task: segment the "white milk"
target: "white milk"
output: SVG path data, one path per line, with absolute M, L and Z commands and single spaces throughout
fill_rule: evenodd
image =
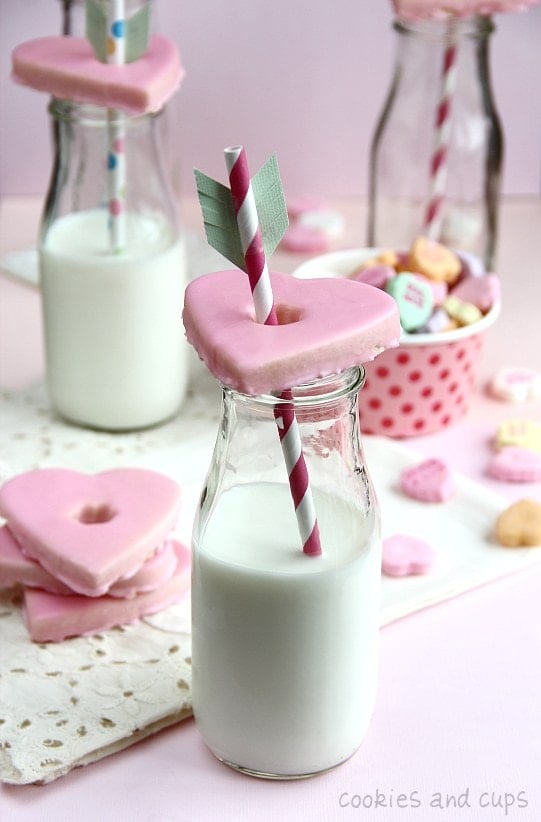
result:
M 53 404 L 64 417 L 93 427 L 117 430 L 143 427 L 160 422 L 177 412 L 185 393 L 188 367 L 188 351 L 181 319 L 186 272 L 183 250 L 166 221 L 160 217 L 127 213 L 127 249 L 116 256 L 108 252 L 109 237 L 105 210 L 97 209 L 68 215 L 53 222 L 40 251 L 40 264 L 49 392 Z
M 369 520 L 360 534 L 359 517 L 345 501 L 314 490 L 324 556 L 312 557 L 302 554 L 288 486 L 263 483 L 235 487 L 223 493 L 198 546 L 194 545 L 192 594 L 193 666 L 193 706 L 197 724 L 206 743 L 219 758 L 245 769 L 265 774 L 289 776 L 319 772 L 340 763 L 354 753 L 366 733 L 373 710 L 376 692 L 381 553 L 379 535 L 371 541 L 367 535 L 378 527 Z

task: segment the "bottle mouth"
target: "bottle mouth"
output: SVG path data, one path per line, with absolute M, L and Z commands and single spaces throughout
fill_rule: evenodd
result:
M 361 366 L 354 366 L 343 371 L 278 392 L 270 394 L 254 395 L 242 393 L 224 385 L 223 389 L 225 393 L 236 400 L 246 404 L 255 404 L 259 406 L 276 408 L 292 404 L 297 408 L 320 406 L 332 403 L 350 394 L 359 392 L 365 383 L 365 369 Z
M 117 109 L 111 109 L 87 103 L 78 103 L 71 100 L 52 97 L 48 107 L 48 112 L 55 120 L 65 122 L 72 122 L 76 121 L 84 125 L 100 127 L 107 126 L 111 121 L 113 115 L 116 122 L 129 127 L 141 123 L 146 123 L 160 115 L 161 111 L 134 115 Z
M 450 16 L 445 19 L 407 20 L 398 17 L 394 20 L 393 27 L 397 33 L 404 35 L 414 35 L 421 36 L 429 40 L 451 42 L 458 37 L 485 37 L 494 31 L 495 27 L 491 17 L 482 15 L 474 15 L 466 17 L 456 17 Z

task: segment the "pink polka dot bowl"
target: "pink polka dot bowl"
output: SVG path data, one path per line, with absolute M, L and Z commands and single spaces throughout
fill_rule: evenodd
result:
M 365 363 L 366 381 L 359 398 L 361 429 L 366 433 L 402 438 L 432 433 L 446 428 L 460 420 L 467 411 L 478 377 L 485 332 L 497 318 L 500 308 L 498 303 L 476 323 L 449 331 L 434 333 L 403 333 L 398 348 L 385 351 L 372 362 Z M 370 248 L 335 252 L 310 259 L 296 269 L 292 275 L 302 278 L 315 278 L 349 276 L 364 260 L 376 255 L 379 250 Z

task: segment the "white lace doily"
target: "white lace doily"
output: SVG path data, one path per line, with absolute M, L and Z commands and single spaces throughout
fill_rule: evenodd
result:
M 119 750 L 191 714 L 190 621 L 189 596 L 176 606 L 132 624 L 88 637 L 75 638 L 59 643 L 36 644 L 30 641 L 21 616 L 20 602 L 12 592 L 0 594 L 0 781 L 19 784 L 53 780 L 77 766 L 87 764 Z M 43 386 L 21 393 L 2 392 L 0 396 L 0 483 L 15 474 L 38 467 L 61 466 L 94 473 L 114 466 L 141 465 L 165 471 L 181 484 L 185 496 L 177 534 L 188 545 L 195 507 L 215 438 L 219 412 L 219 390 L 215 382 L 201 375 L 201 385 L 190 392 L 180 416 L 159 428 L 128 434 L 107 434 L 70 426 L 51 414 Z M 160 465 L 155 463 L 155 454 L 160 453 Z

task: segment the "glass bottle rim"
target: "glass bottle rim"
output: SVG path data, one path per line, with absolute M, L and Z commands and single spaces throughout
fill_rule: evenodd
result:
M 305 408 L 330 404 L 350 394 L 359 392 L 365 383 L 365 371 L 363 365 L 349 367 L 343 371 L 296 386 L 282 393 L 257 395 L 240 392 L 226 385 L 222 386 L 224 394 L 235 401 L 248 405 L 252 404 L 261 407 L 276 408 L 292 404 L 296 408 Z
M 456 37 L 468 37 L 479 38 L 486 37 L 494 31 L 495 26 L 490 16 L 480 15 L 473 15 L 466 17 L 443 19 L 407 20 L 396 18 L 393 22 L 393 28 L 398 34 L 406 36 L 420 36 L 428 40 L 449 41 Z
M 158 117 L 163 109 L 153 112 L 147 112 L 140 114 L 134 114 L 118 109 L 110 109 L 90 103 L 82 103 L 67 99 L 52 97 L 48 106 L 48 112 L 55 120 L 63 122 L 75 122 L 89 126 L 102 127 L 110 123 L 110 112 L 113 111 L 116 119 L 129 126 L 146 123 Z

